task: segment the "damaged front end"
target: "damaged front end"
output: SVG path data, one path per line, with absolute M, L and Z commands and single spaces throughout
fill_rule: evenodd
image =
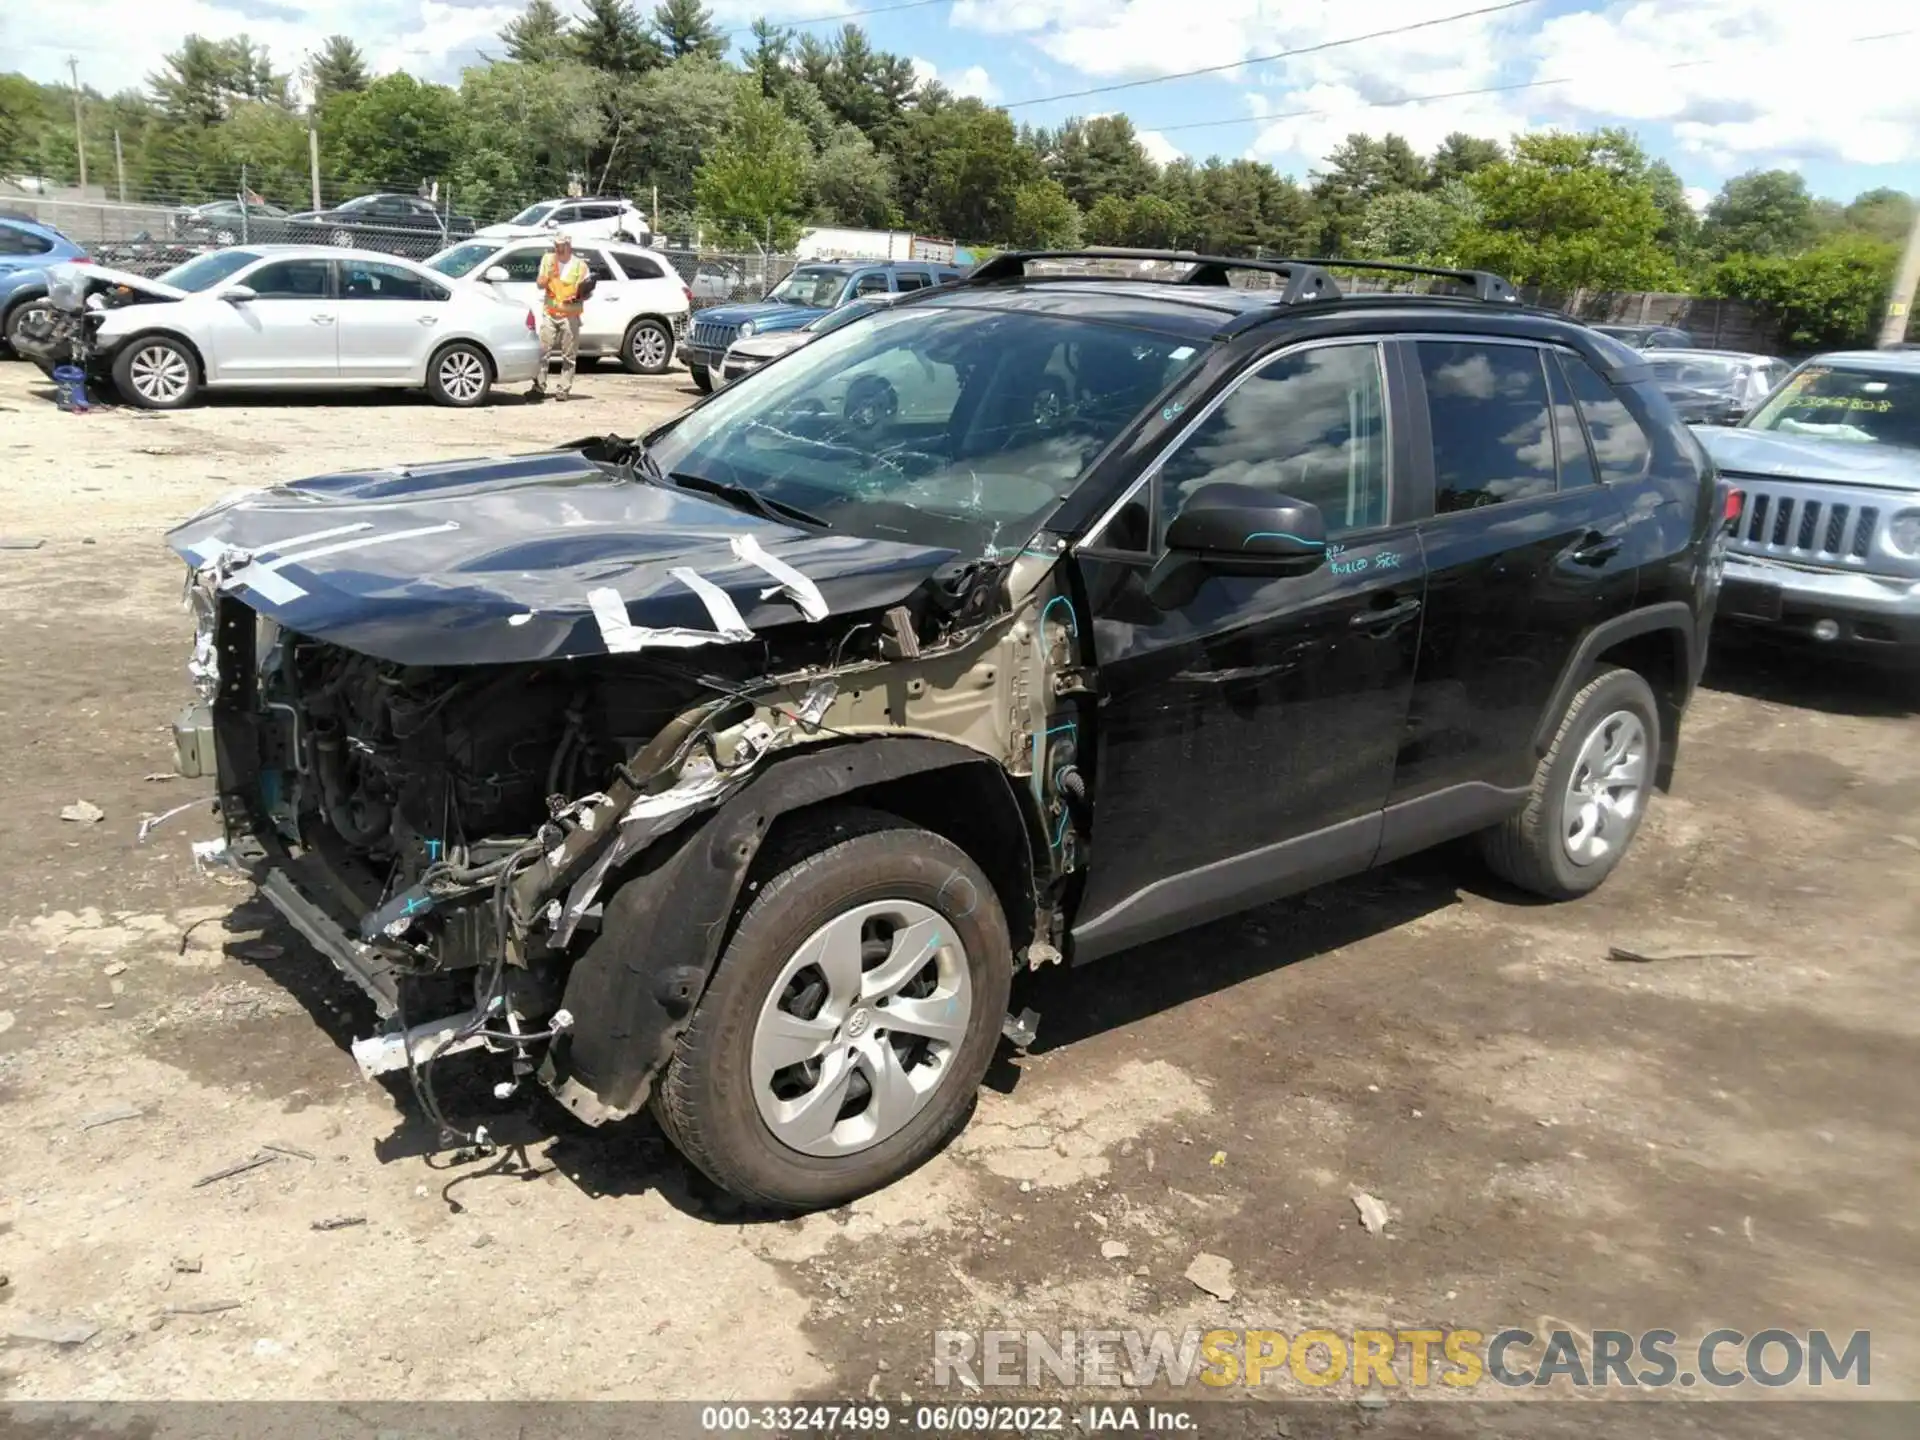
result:
M 1072 598 L 1057 591 L 1054 552 L 1039 544 L 1011 560 L 963 560 L 951 552 L 808 534 L 620 478 L 615 449 L 590 446 L 515 461 L 329 477 L 233 499 L 185 523 L 169 538 L 191 566 L 196 702 L 174 726 L 183 773 L 217 775 L 227 861 L 245 871 L 293 926 L 372 998 L 386 1028 L 353 1046 L 363 1074 L 408 1070 L 425 1109 L 452 1135 L 433 1093 L 431 1065 L 445 1055 L 484 1047 L 508 1063 L 502 1096 L 531 1074 L 590 1124 L 633 1113 L 699 1000 L 752 878 L 754 858 L 781 818 L 848 794 L 882 793 L 979 849 L 1030 964 L 1059 958 L 1061 908 L 1085 844 L 1077 766 L 1085 672 Z
M 98 339 L 109 313 L 129 306 L 178 300 L 184 292 L 145 277 L 88 263 L 64 262 L 48 270 L 48 297 L 25 317 L 13 340 L 17 352 L 51 378 L 55 369 L 69 365 L 81 367 L 96 383 L 107 380 L 110 355 Z

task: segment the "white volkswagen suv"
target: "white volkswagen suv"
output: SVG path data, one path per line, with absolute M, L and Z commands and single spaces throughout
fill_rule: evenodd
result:
M 658 374 L 668 369 L 691 310 L 691 293 L 665 256 L 640 246 L 606 241 L 575 242 L 575 254 L 585 261 L 596 284 L 583 306 L 579 351 L 581 358 L 616 357 L 631 373 Z M 535 283 L 542 258 L 551 250 L 551 239 L 530 237 L 502 240 L 476 237 L 445 249 L 424 263 L 458 285 L 481 288 L 537 309 L 541 303 Z
M 481 228 L 476 233 L 479 237 L 498 240 L 525 236 L 531 232 L 566 233 L 577 242 L 582 239 L 621 239 L 647 246 L 652 240 L 651 226 L 645 213 L 629 201 L 616 197 L 574 197 L 539 202 L 524 209 L 509 220 Z

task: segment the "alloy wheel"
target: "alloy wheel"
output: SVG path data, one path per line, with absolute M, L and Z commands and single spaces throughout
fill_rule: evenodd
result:
M 1647 732 L 1640 718 L 1629 710 L 1619 710 L 1607 714 L 1589 734 L 1577 755 L 1565 797 L 1563 841 L 1569 858 L 1577 865 L 1593 865 L 1615 854 L 1627 842 L 1643 801 L 1648 756 Z
M 170 346 L 152 345 L 137 350 L 130 363 L 129 372 L 133 386 L 142 399 L 157 405 L 171 404 L 180 400 L 186 393 L 191 383 L 191 368 L 185 356 Z
M 484 390 L 486 383 L 486 368 L 478 356 L 467 350 L 455 350 L 443 357 L 439 367 L 439 380 L 441 388 L 448 398 L 460 404 L 470 404 L 477 400 Z
M 668 337 L 655 325 L 642 325 L 635 330 L 631 347 L 634 360 L 639 366 L 651 368 L 664 366 L 668 359 Z
M 944 1082 L 967 1035 L 972 1013 L 972 985 L 967 954 L 949 921 L 920 902 L 895 899 L 864 903 L 837 915 L 807 938 L 779 971 L 755 1025 L 750 1054 L 751 1086 L 761 1118 L 779 1142 L 809 1156 L 834 1157 L 858 1153 L 891 1138 L 917 1116 Z

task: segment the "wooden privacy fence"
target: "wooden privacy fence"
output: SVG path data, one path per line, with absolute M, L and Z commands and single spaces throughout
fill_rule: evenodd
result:
M 1753 303 L 1742 300 L 1657 292 L 1558 292 L 1523 286 L 1519 292 L 1528 303 L 1559 310 L 1588 323 L 1673 326 L 1690 332 L 1701 347 L 1772 354 L 1779 353 L 1775 327 Z

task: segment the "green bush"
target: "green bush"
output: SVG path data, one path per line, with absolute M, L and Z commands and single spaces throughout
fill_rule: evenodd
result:
M 1820 350 L 1872 344 L 1900 251 L 1896 245 L 1856 235 L 1835 238 L 1799 255 L 1782 257 L 1735 254 L 1710 268 L 1703 287 L 1709 294 L 1745 300 L 1757 305 L 1776 327 L 1780 346 L 1790 351 Z

